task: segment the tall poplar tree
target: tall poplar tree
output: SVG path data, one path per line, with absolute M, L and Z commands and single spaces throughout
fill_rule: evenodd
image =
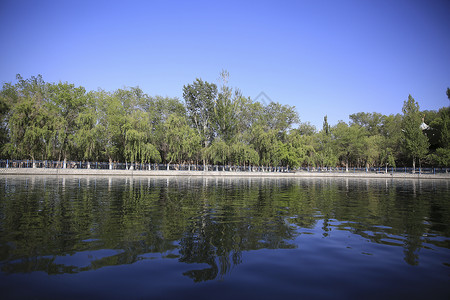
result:
M 214 117 L 214 107 L 217 95 L 217 87 L 215 84 L 207 82 L 197 78 L 193 83 L 183 87 L 183 97 L 186 103 L 187 113 L 202 139 L 202 143 L 205 150 L 214 137 L 214 132 L 212 124 Z M 204 157 L 203 162 L 206 166 L 206 157 Z
M 410 94 L 407 99 L 404 103 L 402 110 L 404 115 L 402 122 L 402 130 L 404 138 L 404 146 L 408 156 L 412 158 L 413 166 L 413 172 L 415 172 L 415 167 L 416 159 L 419 159 L 419 165 L 421 159 L 428 153 L 429 143 L 427 138 L 422 132 L 420 127 L 421 123 L 421 117 L 418 103 L 414 99 Z

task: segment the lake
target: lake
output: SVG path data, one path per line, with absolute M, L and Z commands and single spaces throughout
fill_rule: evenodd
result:
M 280 298 L 301 299 L 400 299 L 448 299 L 450 292 L 450 180 L 317 178 L 313 179 L 190 177 L 109 177 L 33 176 L 0 176 L 0 298 L 5 299 L 187 299 L 276 299 Z

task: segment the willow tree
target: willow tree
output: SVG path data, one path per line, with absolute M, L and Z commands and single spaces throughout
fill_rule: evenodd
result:
M 85 109 L 87 102 L 86 90 L 82 87 L 76 87 L 72 84 L 59 82 L 58 84 L 48 84 L 49 96 L 49 105 L 53 119 L 52 123 L 53 129 L 53 147 L 54 157 L 65 162 L 75 150 L 76 146 L 74 142 L 77 128 L 77 119 L 80 113 Z
M 105 132 L 105 128 L 99 121 L 98 104 L 96 100 L 95 93 L 89 92 L 87 95 L 87 105 L 81 110 L 76 119 L 76 131 L 74 136 L 75 152 L 77 159 L 86 160 L 99 160 L 102 154 L 102 150 Z
M 234 164 L 246 166 L 247 165 L 257 165 L 259 162 L 259 156 L 255 149 L 254 149 L 249 145 L 241 142 L 237 142 L 232 145 L 230 150 L 230 154 L 231 160 Z
M 167 147 L 166 152 L 166 159 L 168 163 L 168 170 L 169 168 L 169 164 L 173 162 L 181 163 L 190 162 L 194 157 L 196 153 L 200 152 L 201 141 L 200 137 L 195 130 L 188 125 L 185 117 L 177 114 L 171 114 L 164 124 L 165 139 L 165 143 Z
M 419 165 L 421 159 L 428 153 L 429 143 L 427 137 L 423 133 L 420 127 L 421 123 L 421 115 L 418 104 L 410 94 L 407 101 L 406 99 L 402 109 L 403 115 L 402 125 L 402 129 L 404 140 L 404 147 L 408 156 L 412 159 L 413 168 L 413 172 L 415 172 L 416 159 L 419 159 Z
M 49 122 L 48 121 L 49 116 L 44 107 L 39 105 L 37 101 L 33 98 L 29 98 L 23 100 L 13 108 L 12 116 L 9 120 L 10 142 L 5 145 L 5 150 L 11 157 L 20 159 L 29 158 L 33 160 L 38 159 L 46 159 L 47 155 L 46 151 L 48 144 L 48 142 L 51 138 L 51 133 L 48 126 Z
M 49 111 L 48 98 L 48 86 L 43 80 L 41 75 L 24 80 L 19 74 L 16 77 L 18 81 L 15 85 L 9 84 L 4 84 L 0 96 L 0 100 L 2 113 L 1 124 L 3 135 L 2 154 L 9 157 L 21 159 L 28 158 L 34 160 L 38 158 L 45 159 L 49 156 L 48 152 L 50 148 L 52 132 L 52 121 L 54 114 Z
M 214 164 L 220 164 L 225 165 L 229 160 L 230 162 L 231 154 L 231 150 L 229 146 L 226 142 L 219 138 L 218 138 L 214 140 L 214 141 L 207 149 L 207 156 L 210 161 Z
M 311 162 L 311 157 L 314 152 L 312 136 L 311 130 L 314 130 L 310 125 L 306 124 L 300 129 L 295 129 L 290 131 L 287 138 L 287 142 L 284 143 L 286 151 L 284 152 L 287 154 L 283 159 L 285 165 L 290 167 L 295 168 L 299 167 L 305 163 L 309 166 Z M 305 130 L 311 135 L 304 134 Z
M 126 119 L 126 123 L 122 126 L 125 136 L 125 143 L 124 152 L 126 159 L 132 163 L 137 162 L 145 163 L 154 162 L 160 162 L 160 155 L 155 146 L 150 143 L 150 135 L 151 131 L 148 116 L 143 110 L 135 109 Z

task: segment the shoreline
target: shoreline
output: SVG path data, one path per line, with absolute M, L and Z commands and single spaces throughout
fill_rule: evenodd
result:
M 41 175 L 64 176 L 68 175 L 87 176 L 120 176 L 143 177 L 165 177 L 169 176 L 174 177 L 261 177 L 284 178 L 329 178 L 333 177 L 340 178 L 344 177 L 349 178 L 393 178 L 416 179 L 439 179 L 450 180 L 450 173 L 434 174 L 384 173 L 360 173 L 312 172 L 279 173 L 275 172 L 241 172 L 219 171 L 192 171 L 160 170 L 156 171 L 132 170 L 113 170 L 91 169 L 63 169 L 21 168 L 0 168 L 0 175 Z

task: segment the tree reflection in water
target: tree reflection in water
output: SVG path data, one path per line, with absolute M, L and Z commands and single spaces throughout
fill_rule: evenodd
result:
M 404 260 L 411 265 L 419 264 L 419 252 L 424 243 L 449 248 L 448 239 L 433 238 L 439 235 L 449 237 L 450 210 L 448 198 L 448 182 L 406 180 L 324 179 L 186 178 L 38 177 L 4 177 L 0 178 L 0 262 L 2 271 L 8 273 L 43 271 L 49 274 L 77 273 L 109 266 L 132 264 L 144 259 L 171 258 L 196 267 L 183 273 L 197 282 L 222 278 L 236 266 L 244 262 L 242 252 L 261 249 L 290 249 L 298 247 L 298 238 L 306 228 L 326 239 L 337 230 L 349 231 L 373 243 L 404 247 Z

